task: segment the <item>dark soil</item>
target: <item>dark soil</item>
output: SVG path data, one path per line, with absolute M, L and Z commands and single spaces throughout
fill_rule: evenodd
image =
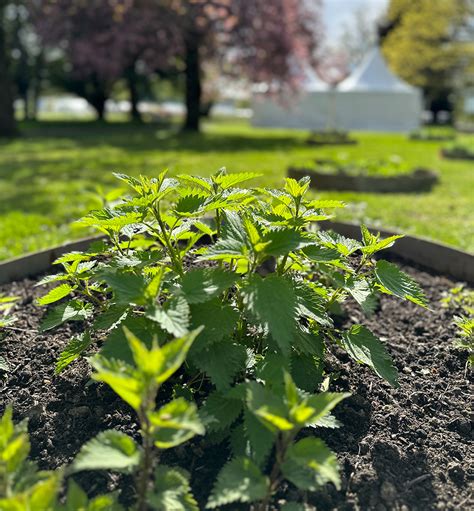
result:
M 452 324 L 452 312 L 438 305 L 443 293 L 456 285 L 448 279 L 406 266 L 405 270 L 420 282 L 431 302 L 432 310 L 424 310 L 410 303 L 386 296 L 382 298 L 379 311 L 369 320 L 363 318 L 357 307 L 350 306 L 346 323 L 363 322 L 384 340 L 400 373 L 400 388 L 392 389 L 364 367 L 354 365 L 343 352 L 336 352 L 329 362 L 339 376 L 334 384 L 335 390 L 350 390 L 354 395 L 339 405 L 334 413 L 344 426 L 337 430 L 320 429 L 318 433 L 339 456 L 342 476 L 342 488 L 340 492 L 329 486 L 317 494 L 296 495 L 298 500 L 306 500 L 309 509 L 328 510 L 474 510 L 474 503 L 470 498 L 474 473 L 472 452 L 471 403 L 470 373 L 466 369 L 466 355 L 451 346 L 455 331 Z M 104 385 L 88 385 L 90 371 L 85 360 L 78 360 L 59 376 L 54 377 L 54 362 L 74 332 L 74 326 L 66 326 L 46 335 L 37 332 L 44 310 L 34 305 L 34 299 L 45 291 L 34 287 L 32 279 L 0 287 L 0 293 L 20 296 L 21 300 L 15 312 L 19 319 L 0 345 L 0 354 L 7 359 L 11 369 L 0 382 L 0 413 L 7 403 L 13 403 L 16 421 L 28 416 L 31 439 L 31 454 L 42 469 L 52 469 L 70 462 L 83 443 L 104 429 L 117 428 L 134 436 L 138 434 L 134 413 Z M 204 445 L 202 440 L 168 452 L 163 462 L 178 462 L 191 472 L 194 494 L 203 502 L 225 457 L 225 447 Z M 126 500 L 131 491 L 130 480 L 100 472 L 78 474 L 75 478 L 90 494 L 123 488 Z M 295 497 L 296 489 L 284 487 L 280 490 L 285 497 Z

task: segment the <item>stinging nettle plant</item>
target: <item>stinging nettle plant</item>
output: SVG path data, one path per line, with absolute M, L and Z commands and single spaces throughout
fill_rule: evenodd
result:
M 375 311 L 380 293 L 394 295 L 425 307 L 427 303 L 417 283 L 387 260 L 374 260 L 374 255 L 393 244 L 399 236 L 383 239 L 362 227 L 362 242 L 318 229 L 315 223 L 332 217 L 328 212 L 345 205 L 340 201 L 308 198 L 309 179 L 287 179 L 283 189 L 241 188 L 242 183 L 257 176 L 251 173 L 227 174 L 224 168 L 209 178 L 184 175 L 169 179 L 164 171 L 156 178 L 116 176 L 130 186 L 132 192 L 82 219 L 81 224 L 98 229 L 106 237 L 85 252 L 74 252 L 57 259 L 65 271 L 45 278 L 41 283 L 59 283 L 38 301 L 45 306 L 67 298 L 49 310 L 41 327 L 46 331 L 71 320 L 84 322 L 84 332 L 71 340 L 55 364 L 58 374 L 94 344 L 100 347 L 100 359 L 127 365 L 133 357 L 124 333 L 124 327 L 151 349 L 154 338 L 162 345 L 202 328 L 186 355 L 185 364 L 169 383 L 202 405 L 199 412 L 210 438 L 229 439 L 235 456 L 222 470 L 208 506 L 219 506 L 221 489 L 255 476 L 259 489 L 246 495 L 227 491 L 235 501 L 260 501 L 266 507 L 282 477 L 305 489 L 314 489 L 318 483 L 337 480 L 317 460 L 328 452 L 322 441 L 300 448 L 295 435 L 305 426 L 337 427 L 337 422 L 328 412 L 343 396 L 324 393 L 309 397 L 327 385 L 325 355 L 336 346 L 343 349 L 358 363 L 365 364 L 392 385 L 397 385 L 397 372 L 383 343 L 361 323 L 344 330 L 335 326 L 333 318 L 347 299 L 354 299 L 368 316 Z M 304 483 L 287 475 L 297 453 L 309 455 L 303 472 L 313 470 Z M 262 410 L 269 410 L 275 403 L 276 424 L 263 418 Z M 290 417 L 295 406 L 307 410 L 297 419 Z M 333 402 L 327 409 L 316 397 Z

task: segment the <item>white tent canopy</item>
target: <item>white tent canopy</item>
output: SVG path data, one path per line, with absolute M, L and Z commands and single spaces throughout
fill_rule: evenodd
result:
M 254 111 L 253 124 L 257 126 L 269 126 L 319 130 L 328 128 L 346 130 L 387 131 L 409 131 L 419 127 L 422 109 L 421 95 L 419 90 L 402 81 L 390 71 L 378 48 L 370 52 L 359 67 L 334 90 L 330 90 L 328 86 L 321 86 L 319 77 L 314 73 L 315 81 L 306 80 L 303 89 L 303 93 L 285 107 L 274 99 L 255 94 L 253 104 Z

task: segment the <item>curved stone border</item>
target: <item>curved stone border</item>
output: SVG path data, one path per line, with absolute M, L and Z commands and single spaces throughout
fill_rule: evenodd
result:
M 460 151 L 456 149 L 441 149 L 441 156 L 446 159 L 456 160 L 461 161 L 473 161 L 474 159 L 474 153 L 467 153 L 463 151 Z
M 353 176 L 341 173 L 335 174 L 320 173 L 308 168 L 304 168 L 288 167 L 288 176 L 297 179 L 307 176 L 311 177 L 311 187 L 321 190 L 346 191 L 351 191 L 375 193 L 411 193 L 423 191 L 428 191 L 439 181 L 438 176 L 435 172 L 427 169 L 416 169 L 412 173 L 395 176 L 384 177 L 366 176 Z
M 397 241 L 393 246 L 384 251 L 397 255 L 408 261 L 421 265 L 438 273 L 447 275 L 459 280 L 474 284 L 474 255 L 439 243 L 412 236 L 406 236 Z M 38 275 L 49 270 L 53 261 L 61 255 L 65 253 L 77 250 L 86 250 L 95 241 L 101 240 L 104 236 L 93 236 L 48 249 L 5 261 L 0 263 L 0 284 Z M 318 223 L 321 227 L 327 230 L 331 229 L 340 234 L 350 238 L 361 239 L 360 225 L 353 223 L 324 221 Z M 368 228 L 372 232 L 380 232 L 384 238 L 398 233 L 390 231 Z
M 35 276 L 47 271 L 51 268 L 53 261 L 65 253 L 73 251 L 85 251 L 95 241 L 103 239 L 102 234 L 81 239 L 51 248 L 40 251 L 30 253 L 26 255 L 0 262 L 0 284 Z

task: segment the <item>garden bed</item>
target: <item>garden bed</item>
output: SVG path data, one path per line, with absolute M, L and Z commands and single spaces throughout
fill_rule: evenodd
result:
M 306 144 L 312 146 L 335 145 L 355 145 L 359 142 L 355 139 L 350 137 L 350 134 L 346 132 L 334 131 L 323 131 L 321 132 L 312 132 L 306 141 Z
M 374 332 L 385 340 L 400 374 L 400 388 L 394 390 L 363 366 L 355 368 L 345 352 L 337 351 L 328 361 L 339 374 L 333 385 L 334 390 L 350 390 L 354 395 L 338 406 L 334 413 L 344 426 L 338 430 L 319 429 L 318 433 L 336 453 L 341 463 L 342 487 L 340 493 L 331 487 L 309 497 L 308 503 L 321 510 L 386 509 L 460 509 L 468 507 L 469 481 L 473 476 L 468 457 L 471 429 L 468 414 L 470 399 L 465 367 L 466 355 L 452 348 L 453 331 L 452 312 L 439 306 L 440 299 L 455 283 L 447 278 L 405 265 L 403 269 L 420 282 L 429 299 L 432 310 L 422 310 L 411 303 L 401 302 L 390 296 L 382 296 L 379 309 L 371 320 L 363 320 Z M 34 287 L 35 281 L 28 279 L 1 286 L 0 292 L 22 297 L 16 313 L 18 320 L 2 344 L 2 351 L 11 368 L 3 383 L 2 399 L 13 404 L 16 419 L 29 417 L 33 457 L 43 469 L 55 468 L 71 461 L 83 443 L 104 429 L 114 427 L 138 438 L 138 432 L 133 411 L 105 385 L 86 385 L 90 377 L 90 368 L 85 360 L 76 361 L 61 375 L 55 377 L 53 362 L 69 340 L 76 327 L 67 325 L 49 334 L 38 334 L 39 322 L 44 313 L 33 301 L 45 291 Z M 177 463 L 190 469 L 194 492 L 202 508 L 216 474 L 224 461 L 226 450 L 222 445 L 206 445 L 203 440 L 196 440 L 182 448 L 166 451 L 163 462 Z M 122 476 L 93 472 L 85 472 L 75 477 L 91 493 L 121 488 L 127 499 L 127 485 Z M 350 303 L 346 325 L 362 320 L 359 308 Z M 294 487 L 282 486 L 279 491 L 282 500 L 295 493 Z M 230 505 L 227 509 L 250 509 L 245 506 Z
M 385 176 L 351 175 L 342 171 L 332 174 L 327 173 L 308 168 L 288 167 L 288 176 L 297 179 L 307 176 L 311 177 L 311 183 L 313 187 L 319 190 L 350 191 L 354 191 L 374 193 L 411 193 L 425 191 L 429 191 L 438 181 L 438 177 L 436 173 L 428 169 L 418 168 L 409 173 L 404 173 L 399 175 Z
M 446 159 L 463 160 L 470 160 L 470 161 L 474 160 L 474 149 L 472 149 L 467 147 L 459 146 L 450 147 L 441 149 L 441 156 Z

